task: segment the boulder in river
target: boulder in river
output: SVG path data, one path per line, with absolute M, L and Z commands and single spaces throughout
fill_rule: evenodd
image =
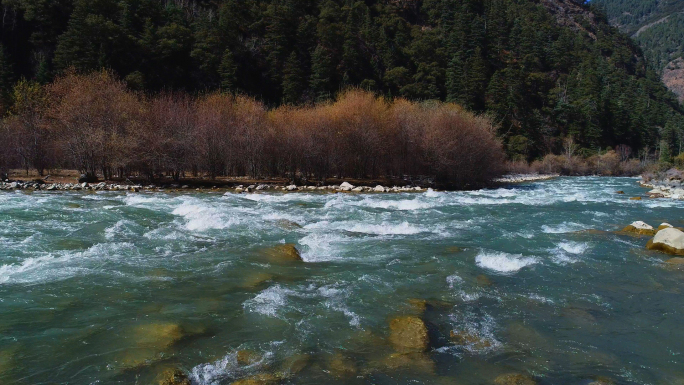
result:
M 390 331 L 389 341 L 398 352 L 423 352 L 427 350 L 429 342 L 427 327 L 421 318 L 414 316 L 401 316 L 391 320 L 389 325 Z
M 625 194 L 624 192 L 624 191 L 619 190 L 621 191 L 616 191 L 616 194 L 622 194 L 620 195 Z
M 192 385 L 187 375 L 181 370 L 177 368 L 168 369 L 163 372 L 160 376 L 159 385 Z
M 653 227 L 641 221 L 636 221 L 622 229 L 622 232 L 631 233 L 641 235 L 654 235 L 655 231 Z
M 504 374 L 499 376 L 495 378 L 494 383 L 496 385 L 536 385 L 536 382 L 531 376 L 518 373 L 510 373 Z
M 675 228 L 666 228 L 656 233 L 653 239 L 649 240 L 646 246 L 647 249 L 661 251 L 669 254 L 680 255 L 684 255 L 684 232 Z
M 642 200 L 642 197 L 632 197 L 628 199 L 638 201 Z
M 656 230 L 656 232 L 657 232 L 664 229 L 669 228 L 675 227 L 668 223 L 661 223 Z
M 270 260 L 280 262 L 302 261 L 300 253 L 297 249 L 294 244 L 282 244 L 280 245 L 274 246 L 266 250 L 265 253 Z
M 351 191 L 354 187 L 354 186 L 347 182 L 343 182 L 339 187 L 340 190 L 345 191 Z
M 381 185 L 377 185 L 373 190 L 373 191 L 378 192 L 385 192 L 385 187 L 384 187 Z
M 251 350 L 239 350 L 236 354 L 236 359 L 238 364 L 242 366 L 248 366 L 258 362 L 262 359 L 259 354 Z
M 137 345 L 143 347 L 164 349 L 171 346 L 179 341 L 187 335 L 180 325 L 173 323 L 150 323 L 137 326 L 134 330 L 134 337 Z
M 492 342 L 484 338 L 480 337 L 477 333 L 471 331 L 463 330 L 451 330 L 450 335 L 451 341 L 455 344 L 460 346 L 464 346 L 470 349 L 477 351 L 481 351 L 486 350 L 492 347 Z

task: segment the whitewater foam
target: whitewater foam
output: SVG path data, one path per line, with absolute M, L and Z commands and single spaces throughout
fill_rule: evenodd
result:
M 186 222 L 184 227 L 188 230 L 193 231 L 205 231 L 215 229 L 225 229 L 239 223 L 240 220 L 226 212 L 220 210 L 219 208 L 191 202 L 185 202 L 172 211 L 172 214 L 183 217 Z
M 495 271 L 502 273 L 511 273 L 516 272 L 525 267 L 539 262 L 538 258 L 534 257 L 525 257 L 519 254 L 511 254 L 503 252 L 493 252 L 481 251 L 476 257 L 476 264 L 480 267 Z

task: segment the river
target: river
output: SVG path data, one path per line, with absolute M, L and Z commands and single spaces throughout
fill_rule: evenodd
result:
M 162 368 L 181 368 L 194 384 L 226 384 L 255 375 L 273 375 L 286 384 L 491 384 L 500 373 L 522 373 L 534 377 L 539 384 L 587 384 L 601 377 L 619 384 L 684 384 L 684 271 L 665 267 L 664 255 L 644 249 L 647 239 L 613 233 L 637 219 L 655 226 L 663 222 L 684 226 L 684 201 L 658 199 L 628 200 L 645 192 L 634 178 L 576 177 L 467 192 L 434 192 L 389 194 L 273 193 L 234 194 L 230 193 L 0 192 L 0 384 L 151 384 Z M 391 319 L 409 315 L 423 319 L 429 334 L 429 348 L 397 364 L 397 348 L 389 341 Z M 303 261 L 274 261 L 272 250 L 283 244 L 295 244 Z

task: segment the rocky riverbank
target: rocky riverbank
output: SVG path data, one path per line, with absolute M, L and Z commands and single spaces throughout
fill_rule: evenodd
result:
M 195 188 L 188 185 L 178 185 L 174 184 L 166 186 L 131 184 L 118 184 L 102 182 L 98 183 L 47 183 L 43 181 L 13 181 L 11 182 L 0 182 L 0 190 L 10 191 L 15 190 L 73 191 L 131 191 L 135 192 L 144 191 L 181 191 L 185 190 L 206 191 L 223 190 L 236 193 L 246 193 L 260 191 L 280 191 L 293 192 L 297 191 L 344 192 L 373 192 L 378 193 L 401 192 L 418 192 L 425 191 L 428 189 L 418 186 L 395 186 L 391 187 L 379 185 L 373 186 L 355 186 L 345 181 L 338 185 L 308 186 L 263 184 L 239 185 L 232 187 L 221 187 L 215 186 L 207 188 Z
M 548 180 L 556 178 L 560 176 L 559 174 L 510 174 L 504 176 L 500 178 L 495 179 L 494 182 L 499 183 L 519 183 Z
M 666 198 L 682 200 L 684 199 L 684 174 L 679 170 L 673 168 L 663 173 L 657 174 L 648 173 L 643 175 L 640 184 L 642 187 L 651 189 L 646 193 L 652 198 Z

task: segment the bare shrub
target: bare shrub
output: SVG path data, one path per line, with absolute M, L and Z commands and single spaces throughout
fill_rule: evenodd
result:
M 48 87 L 48 94 L 52 102 L 48 114 L 59 137 L 59 142 L 72 161 L 73 165 L 92 179 L 100 170 L 105 179 L 111 177 L 113 169 L 125 167 L 135 155 L 132 151 L 136 146 L 131 141 L 133 131 L 139 127 L 140 119 L 139 100 L 135 95 L 127 91 L 123 83 L 115 79 L 111 73 L 103 71 L 85 75 L 78 75 L 71 73 L 57 80 Z

